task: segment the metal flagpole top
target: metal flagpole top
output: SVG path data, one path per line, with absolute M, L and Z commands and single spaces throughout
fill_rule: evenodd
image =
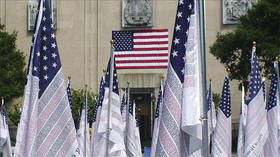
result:
M 69 74 L 68 79 L 69 80 L 71 80 L 71 76 Z
M 255 48 L 257 43 L 255 42 L 257 41 L 252 41 L 254 42 L 252 43 Z
M 103 73 L 105 74 L 106 73 L 106 69 L 103 69 Z
M 110 40 L 111 45 L 114 45 L 115 44 L 115 40 Z

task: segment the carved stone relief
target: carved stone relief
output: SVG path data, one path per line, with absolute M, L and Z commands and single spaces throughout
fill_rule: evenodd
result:
M 239 20 L 238 20 L 240 16 L 245 15 L 248 10 L 249 9 L 253 6 L 252 5 L 256 4 L 256 1 L 258 0 L 223 0 L 223 24 L 238 24 L 239 22 Z
M 36 17 L 38 6 L 39 0 L 29 0 L 28 3 L 28 30 L 30 31 L 35 29 L 35 23 Z M 50 0 L 51 12 L 51 16 L 53 21 L 54 27 L 55 30 L 57 27 L 57 0 Z
M 149 27 L 153 26 L 153 0 L 123 0 L 122 7 L 122 26 L 125 27 Z

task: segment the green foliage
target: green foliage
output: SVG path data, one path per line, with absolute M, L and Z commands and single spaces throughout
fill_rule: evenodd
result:
M 216 93 L 213 93 L 213 99 L 215 106 L 216 111 L 219 107 L 220 102 L 221 98 L 220 94 Z
M 20 110 L 18 106 L 20 105 L 18 104 L 14 104 L 13 107 L 13 109 L 8 112 L 8 117 L 11 122 L 15 125 L 19 125 L 18 124 L 20 120 L 20 114 L 21 114 Z
M 252 44 L 253 40 L 257 42 L 257 55 L 259 58 L 260 66 L 266 77 L 270 77 L 271 75 L 273 64 L 275 57 L 279 55 L 280 47 L 280 0 L 260 0 L 253 8 L 248 11 L 246 15 L 240 17 L 241 24 L 238 25 L 234 31 L 224 34 L 217 33 L 217 38 L 215 42 L 210 48 L 210 52 L 223 64 L 231 69 L 229 76 L 231 79 L 235 79 L 240 81 L 240 88 L 243 82 L 245 87 L 248 87 L 248 77 L 250 73 L 250 63 Z
M 26 80 L 26 73 L 24 68 L 25 66 L 25 57 L 21 51 L 17 49 L 16 44 L 17 34 L 15 31 L 11 34 L 5 31 L 4 30 L 4 25 L 0 25 L 0 96 L 3 96 L 7 102 L 13 98 L 19 97 L 23 95 L 23 91 Z
M 85 90 L 81 89 L 76 90 L 72 88 L 71 90 L 72 94 L 72 113 L 76 127 L 77 127 L 78 123 L 78 116 L 81 111 L 83 104 L 85 96 Z M 95 97 L 97 97 L 97 94 L 95 94 L 91 91 L 88 91 L 88 117 L 89 123 L 91 126 L 93 115 L 93 109 L 95 102 Z

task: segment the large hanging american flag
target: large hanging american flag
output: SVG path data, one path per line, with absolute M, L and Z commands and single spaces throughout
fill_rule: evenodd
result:
M 261 81 L 261 77 L 260 74 L 258 61 L 256 55 L 256 49 L 255 44 L 252 49 L 251 66 L 251 75 L 249 95 L 247 117 L 245 131 L 244 156 L 248 157 L 252 157 L 259 156 L 263 153 L 264 146 L 268 137 L 267 113 L 265 101 L 264 99 L 263 88 Z
M 39 157 L 64 156 L 79 156 L 79 151 L 74 123 L 68 101 L 64 79 L 55 36 L 54 29 L 50 15 L 50 10 L 48 1 L 44 0 L 41 0 L 39 6 L 33 43 L 31 48 L 31 52 L 29 64 L 29 68 L 27 78 L 27 84 L 25 88 L 24 98 L 20 122 L 18 129 L 16 141 L 15 157 L 34 157 L 41 156 Z
M 278 83 L 279 78 L 278 73 L 278 64 L 276 63 L 277 61 L 274 63 L 273 75 L 272 76 L 270 90 L 267 108 L 267 121 L 268 125 L 269 137 L 266 142 L 264 149 L 264 155 L 268 157 L 277 157 L 279 156 L 279 152 L 278 133 L 278 122 L 279 112 L 278 114 L 279 108 L 279 90 Z
M 159 128 L 159 135 L 156 150 L 156 156 L 184 157 L 188 155 L 186 148 L 183 131 L 181 130 L 182 112 L 182 101 L 183 89 L 185 66 L 186 45 L 188 38 L 188 32 L 190 24 L 190 17 L 192 13 L 194 4 L 194 0 L 179 0 L 177 13 L 174 31 L 171 50 L 170 58 L 170 62 L 167 75 L 166 83 L 164 91 L 162 115 Z
M 229 79 L 227 75 L 226 76 L 224 82 L 221 99 L 217 117 L 217 122 L 216 127 L 214 133 L 212 145 L 212 152 L 214 157 L 231 157 L 232 151 L 231 153 L 232 139 L 232 129 L 231 124 L 232 126 L 231 119 L 231 99 L 230 90 Z
M 158 30 L 149 30 L 117 31 L 112 31 L 112 39 L 115 40 L 115 59 L 117 69 L 146 69 L 163 68 L 167 68 L 168 64 L 168 29 L 160 29 Z

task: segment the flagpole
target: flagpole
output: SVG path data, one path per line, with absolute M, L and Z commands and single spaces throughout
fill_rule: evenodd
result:
M 110 133 L 112 129 L 111 120 L 111 105 L 112 101 L 113 79 L 114 62 L 114 45 L 115 41 L 113 40 L 111 40 L 110 43 L 111 43 L 110 60 L 110 74 L 109 91 L 109 99 L 108 112 L 108 116 L 107 133 L 106 150 L 106 156 L 109 157 L 109 141 Z
M 87 137 L 87 132 L 88 128 L 87 127 L 87 114 L 88 100 L 88 95 L 87 86 L 88 86 L 86 83 L 85 88 L 85 100 L 86 98 L 85 103 L 85 116 L 84 120 L 85 124 L 84 137 L 85 137 L 84 140 L 84 154 L 85 152 L 84 156 L 86 157 L 87 156 L 86 152 L 87 153 L 86 149 L 87 151 L 86 145 L 87 147 L 86 143 L 87 139 L 86 141 Z
M 206 64 L 205 45 L 205 0 L 198 0 L 199 8 L 199 13 L 200 39 L 201 60 L 202 74 L 202 85 L 203 93 L 202 91 L 203 101 L 203 116 L 202 120 L 203 120 L 202 139 L 202 146 L 203 152 L 202 150 L 203 157 L 207 157 L 209 156 L 208 139 L 208 124 L 207 111 L 208 105 L 207 107 L 206 88 Z
M 128 131 L 128 127 L 127 123 L 128 125 L 129 115 L 129 106 L 130 96 L 129 98 L 130 90 L 130 85 L 129 87 L 130 83 L 128 80 L 127 85 L 128 83 L 127 88 L 127 97 L 126 101 L 127 99 L 126 110 L 126 125 L 125 123 L 126 129 L 125 127 L 126 131 L 125 133 L 127 136 Z M 125 137 L 125 146 L 127 149 L 128 145 L 128 141 L 127 143 L 128 139 L 126 135 Z

